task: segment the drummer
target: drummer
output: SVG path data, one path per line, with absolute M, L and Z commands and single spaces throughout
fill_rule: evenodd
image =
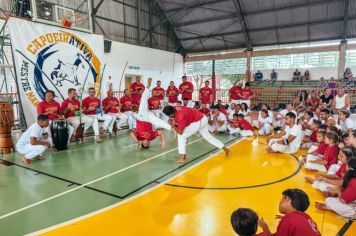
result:
M 31 125 L 21 136 L 19 140 L 16 145 L 16 148 L 19 153 L 23 155 L 21 159 L 27 167 L 30 164 L 32 160 L 43 160 L 44 158 L 42 155 L 47 148 L 56 151 L 56 150 L 53 146 L 52 140 L 47 133 L 47 129 L 49 125 L 49 119 L 48 115 L 38 115 L 37 122 Z
M 47 115 L 50 121 L 49 125 L 51 125 L 52 121 L 60 119 L 60 104 L 54 100 L 54 96 L 55 96 L 54 92 L 51 90 L 47 90 L 45 93 L 45 100 L 38 103 L 37 108 L 37 114 L 40 115 Z M 68 127 L 68 134 L 71 138 L 74 132 L 74 128 L 70 125 Z M 51 137 L 51 132 L 49 127 L 48 132 Z
M 85 115 L 81 114 L 80 108 L 80 102 L 77 98 L 77 93 L 75 88 L 69 88 L 68 91 L 68 98 L 63 101 L 61 105 L 61 109 L 62 113 L 65 117 L 70 125 L 74 128 L 74 131 L 76 131 L 80 124 L 84 124 L 84 133 L 87 131 L 90 126 L 92 126 L 94 119 Z M 69 137 L 69 141 L 70 139 L 72 137 Z
M 95 88 L 91 87 L 88 91 L 89 92 L 89 96 L 83 99 L 82 103 L 84 114 L 94 119 L 93 122 L 93 128 L 95 135 L 95 141 L 100 144 L 101 140 L 99 134 L 99 125 L 98 121 L 104 121 L 103 127 L 103 131 L 106 132 L 108 131 L 110 124 L 113 118 L 109 115 L 104 114 L 100 107 L 100 100 L 96 97 L 95 96 Z M 109 131 L 110 133 L 113 131 Z

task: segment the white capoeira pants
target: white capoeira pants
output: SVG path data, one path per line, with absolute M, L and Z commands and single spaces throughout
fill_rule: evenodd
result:
M 107 113 L 108 116 L 109 114 L 112 118 L 112 119 L 109 126 L 109 131 L 110 133 L 113 132 L 113 128 L 115 121 L 116 123 L 116 127 L 119 129 L 121 129 L 124 124 L 127 123 L 129 116 L 127 114 L 123 113 L 119 112 L 121 113 Z
M 99 135 L 99 122 L 97 121 L 104 121 L 103 128 L 103 129 L 108 130 L 109 127 L 112 120 L 112 117 L 110 115 L 102 114 L 97 114 L 93 115 L 86 115 L 89 117 L 93 118 L 93 129 L 96 137 L 97 136 Z
M 265 123 L 262 128 L 259 129 L 258 134 L 261 135 L 268 135 L 272 133 L 273 129 L 273 128 L 269 123 Z M 258 125 L 257 126 L 258 128 Z
M 156 128 L 162 128 L 170 131 L 171 130 L 171 126 L 165 121 L 157 117 L 154 112 L 150 111 L 148 108 L 148 103 L 147 101 L 149 97 L 149 90 L 146 88 L 143 93 L 141 97 L 141 104 L 140 102 L 138 113 L 136 118 L 139 120 L 148 122 L 152 124 Z
M 220 126 L 217 124 L 213 124 L 215 125 L 209 125 L 209 131 L 212 132 L 226 132 L 227 130 L 227 125 Z
M 329 189 L 335 187 L 335 185 L 322 181 L 314 181 L 314 184 L 313 182 L 312 187 L 321 191 L 324 192 L 328 191 Z
M 30 144 L 20 145 L 16 145 L 16 148 L 19 153 L 25 156 L 26 159 L 30 160 L 36 157 L 41 155 L 46 151 L 47 147 L 48 146 L 42 145 L 33 145 L 29 143 Z M 46 138 L 48 139 L 42 139 L 39 141 L 44 141 L 49 143 L 52 147 L 53 145 L 53 143 L 51 138 Z
M 338 199 L 340 198 L 333 197 L 329 197 L 325 199 L 325 203 L 328 208 L 343 217 L 355 219 L 356 217 L 356 203 L 354 200 L 354 202 L 349 204 L 343 203 Z
M 316 170 L 322 172 L 327 172 L 327 170 L 325 166 L 325 165 L 320 164 L 312 163 L 309 161 L 320 160 L 320 158 L 312 155 L 307 155 L 306 163 L 304 165 L 305 168 L 311 170 Z
M 179 154 L 184 155 L 186 154 L 186 146 L 187 138 L 198 132 L 199 132 L 204 139 L 214 146 L 220 149 L 224 148 L 224 144 L 219 140 L 214 137 L 209 133 L 209 128 L 208 119 L 206 116 L 202 116 L 204 117 L 199 121 L 192 123 L 184 129 L 183 133 L 182 134 L 178 134 L 178 150 Z
M 229 126 L 228 127 L 229 133 L 232 134 L 238 133 L 243 137 L 247 137 L 252 136 L 254 135 L 253 131 L 249 130 L 241 130 L 240 128 L 236 128 Z
M 69 117 L 67 119 L 68 123 L 73 127 L 74 131 L 74 133 L 82 122 L 84 125 L 84 134 L 87 131 L 90 126 L 92 126 L 94 119 L 85 115 L 81 115 L 79 118 L 79 116 Z
M 291 149 L 289 145 L 279 144 L 277 142 L 283 139 L 271 139 L 268 144 L 268 145 L 273 151 L 283 153 L 289 154 L 293 154 L 294 153 Z

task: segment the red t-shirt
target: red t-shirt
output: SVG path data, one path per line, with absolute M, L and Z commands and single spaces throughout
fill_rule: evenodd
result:
M 199 112 L 203 113 L 205 115 L 209 115 L 210 113 L 210 109 L 206 108 L 201 108 L 203 109 L 199 109 Z
M 136 120 L 136 136 L 138 140 L 143 140 L 147 139 L 147 140 L 151 141 L 157 137 L 158 135 L 159 137 L 158 131 L 154 131 L 153 128 L 152 124 L 148 122 Z
M 120 101 L 121 105 L 121 112 L 133 111 L 132 110 L 132 99 L 131 97 L 123 96 L 125 97 L 121 97 Z
M 349 203 L 351 203 L 356 200 L 356 178 L 352 178 L 349 182 L 347 188 L 342 192 L 340 197 L 348 204 Z
M 137 94 L 139 89 L 141 88 L 143 91 L 145 88 L 145 86 L 141 83 L 137 84 L 139 83 L 135 82 L 131 84 L 130 88 L 132 91 L 132 95 Z
M 182 91 L 182 100 L 186 98 L 190 101 L 191 99 L 192 101 L 192 92 L 187 92 L 183 90 L 193 90 L 194 88 L 193 84 L 190 82 L 187 81 L 179 85 L 179 90 Z
M 174 103 L 178 102 L 178 96 L 179 90 L 175 87 L 172 88 L 170 87 L 169 86 L 166 92 L 166 96 L 168 97 L 168 102 L 170 103 Z
M 74 117 L 75 115 L 75 111 L 79 110 L 80 108 L 80 102 L 76 99 L 71 100 L 71 99 L 68 98 L 64 100 L 61 105 L 61 110 L 63 111 L 68 108 L 69 103 L 70 104 L 74 107 L 74 111 L 73 111 L 70 109 L 69 108 L 65 114 L 64 114 L 66 118 L 70 117 Z
M 323 158 L 324 161 L 327 161 L 327 164 L 325 166 L 327 170 L 328 170 L 331 165 L 337 163 L 338 155 L 338 151 L 339 151 L 337 146 L 335 145 L 331 146 L 328 146 L 325 151 Z
M 160 100 L 158 97 L 152 97 L 148 99 L 148 105 L 150 110 L 157 110 L 161 109 L 161 105 Z
M 334 174 L 340 177 L 343 177 L 346 172 L 346 170 L 347 164 L 341 164 L 341 165 L 338 170 L 338 171 Z
M 110 104 L 111 101 L 112 103 L 112 104 L 108 110 L 106 111 L 104 110 L 105 113 L 118 113 L 119 111 L 119 102 L 117 98 L 115 97 L 110 97 L 112 98 L 106 97 L 108 98 L 105 98 L 102 102 L 103 109 Z
M 240 121 L 239 119 L 239 127 L 243 130 L 248 130 L 253 131 L 253 126 L 246 120 L 245 119 L 241 119 Z
M 238 100 L 241 99 L 240 95 L 239 95 L 241 91 L 241 87 L 237 86 L 233 86 L 229 91 L 230 99 L 234 100 Z
M 211 102 L 211 97 L 213 93 L 213 89 L 204 87 L 199 90 L 200 97 L 200 101 L 204 104 L 212 103 Z
M 323 142 L 319 144 L 317 149 L 316 150 L 317 153 L 321 155 L 325 155 L 324 154 L 328 146 L 329 145 L 325 144 L 325 142 Z
M 53 120 L 58 119 L 58 115 L 60 111 L 60 104 L 54 100 L 50 102 L 44 101 L 39 102 L 37 106 L 37 113 L 38 115 L 43 114 L 49 112 L 51 112 L 48 114 L 49 120 Z
M 235 128 L 239 128 L 240 126 L 238 125 L 240 125 L 238 120 L 229 120 L 229 123 L 231 127 Z
M 254 95 L 253 91 L 249 88 L 244 88 L 246 89 L 240 89 L 241 97 L 242 99 L 247 100 Z
M 178 130 L 179 132 L 183 132 L 186 127 L 190 125 L 190 124 L 201 120 L 204 116 L 204 114 L 194 109 L 182 106 L 175 106 L 176 112 L 175 118 L 175 122 L 178 126 Z
M 156 87 L 152 89 L 152 95 L 156 97 L 160 100 L 163 100 L 164 98 L 165 91 L 164 90 L 162 87 Z M 155 94 L 157 95 L 154 95 Z
M 313 130 L 310 136 L 309 135 L 309 139 L 313 142 L 317 142 L 317 134 L 318 130 Z
M 95 108 L 99 108 L 100 106 L 100 100 L 98 98 L 94 97 L 95 98 L 87 97 L 84 100 L 83 98 L 82 105 L 84 109 L 86 109 L 90 107 L 90 106 L 94 106 Z M 90 115 L 94 115 L 96 114 L 96 110 L 91 110 L 93 111 L 86 111 L 85 114 Z
M 312 220 L 310 216 L 303 212 L 299 211 L 297 211 L 284 215 L 278 225 L 277 230 L 273 235 L 276 236 L 321 236 L 321 234 L 318 229 L 316 223 Z M 266 235 L 263 233 L 259 233 L 261 234 L 257 234 L 257 236 L 262 236 Z
M 137 94 L 135 95 L 133 95 L 131 96 L 132 106 L 137 107 L 139 107 L 141 100 L 141 95 Z

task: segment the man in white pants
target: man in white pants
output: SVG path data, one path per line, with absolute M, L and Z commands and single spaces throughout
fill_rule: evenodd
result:
M 209 133 L 209 126 L 207 117 L 197 110 L 190 108 L 182 106 L 168 106 L 163 109 L 163 113 L 170 118 L 174 128 L 178 134 L 178 149 L 180 157 L 177 161 L 178 163 L 182 163 L 186 162 L 186 142 L 189 137 L 198 132 L 199 132 L 204 139 L 216 147 L 225 151 L 226 155 L 230 155 L 230 150 L 220 141 L 214 137 Z
M 32 160 L 36 159 L 37 160 L 42 160 L 45 158 L 41 156 L 45 151 L 47 147 L 49 150 L 53 145 L 52 141 L 48 134 L 47 129 L 49 125 L 49 119 L 47 115 L 38 115 L 37 122 L 30 126 L 21 136 L 19 140 L 16 145 L 16 148 L 19 153 L 25 155 L 20 158 L 27 167 L 30 164 Z M 54 148 L 51 150 L 56 151 Z
M 300 126 L 296 124 L 295 119 L 296 121 L 296 115 L 292 112 L 286 113 L 285 120 L 286 125 L 285 129 L 278 134 L 270 136 L 267 140 L 268 144 L 268 146 L 267 151 L 271 153 L 276 152 L 292 154 L 297 152 L 300 146 L 303 135 L 302 130 Z
M 124 113 L 120 112 L 120 105 L 119 101 L 115 96 L 114 98 L 113 93 L 110 89 L 107 93 L 107 97 L 103 100 L 102 105 L 105 114 L 112 116 L 112 120 L 109 127 L 109 132 L 112 133 L 114 124 L 116 121 L 116 126 L 118 130 L 122 129 L 122 126 L 127 123 L 128 119 L 128 115 Z
M 67 120 L 67 122 L 73 127 L 73 131 L 74 133 L 82 122 L 84 125 L 84 134 L 93 123 L 94 119 L 84 115 L 80 114 L 80 103 L 81 102 L 76 99 L 77 95 L 76 89 L 72 88 L 68 89 L 68 98 L 63 101 L 61 105 L 61 109 L 63 114 Z M 70 138 L 69 136 L 68 142 L 70 142 Z
M 93 122 L 93 128 L 95 135 L 95 141 L 100 144 L 101 140 L 99 134 L 99 125 L 98 121 L 104 121 L 103 128 L 104 133 L 108 130 L 111 120 L 112 122 L 112 117 L 109 115 L 103 114 L 103 111 L 101 111 L 100 106 L 100 101 L 99 99 L 95 97 L 95 90 L 93 87 L 89 88 L 89 96 L 84 99 L 83 99 L 82 103 L 84 114 L 94 119 Z

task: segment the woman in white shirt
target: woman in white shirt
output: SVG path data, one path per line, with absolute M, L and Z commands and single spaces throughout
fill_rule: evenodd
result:
M 273 122 L 271 116 L 269 116 L 268 111 L 264 109 L 261 112 L 261 117 L 258 118 L 258 120 L 259 126 L 258 124 L 259 131 L 259 135 L 263 136 L 268 135 L 271 133 L 272 133 L 273 129 L 272 122 Z
M 251 122 L 251 116 L 250 118 L 251 112 L 247 104 L 246 103 L 242 103 L 241 106 L 241 108 L 238 114 L 242 114 L 244 115 L 244 119 L 245 119 L 250 122 Z
M 258 114 L 258 118 L 257 120 L 253 120 L 252 123 L 252 124 L 255 128 L 259 128 L 259 124 L 258 120 L 262 117 L 262 110 L 266 110 L 268 113 L 268 117 L 271 117 L 273 123 L 274 119 L 273 116 L 273 112 L 272 112 L 267 104 L 262 104 L 261 109 Z
M 349 114 L 350 115 L 347 111 L 339 111 L 338 114 L 338 122 L 339 130 L 340 128 L 343 133 L 346 133 L 353 130 L 354 128 L 354 124 L 351 118 L 349 118 Z

